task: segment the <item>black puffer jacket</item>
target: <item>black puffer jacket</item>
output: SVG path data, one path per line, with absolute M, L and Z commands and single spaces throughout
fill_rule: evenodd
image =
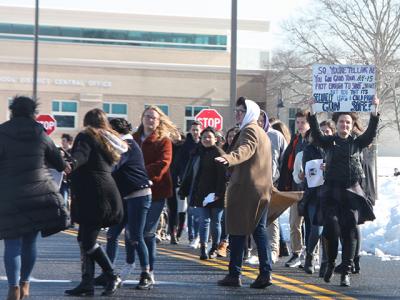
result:
M 50 230 L 60 223 L 59 214 L 59 208 L 63 201 L 62 197 L 58 192 L 58 188 L 52 180 L 45 163 L 49 164 L 60 172 L 65 168 L 65 164 L 58 149 L 46 134 L 42 125 L 30 118 L 16 117 L 0 125 L 0 239 L 17 238 L 32 232 Z
M 83 224 L 92 225 L 100 227 L 108 227 L 122 221 L 123 215 L 123 207 L 120 193 L 112 176 L 112 163 L 108 160 L 108 156 L 104 152 L 100 145 L 89 133 L 81 132 L 76 138 L 72 149 L 73 169 L 71 176 L 71 196 L 72 200 L 71 207 L 71 216 L 73 221 L 79 224 Z
M 226 177 L 226 168 L 221 164 L 215 162 L 215 158 L 225 154 L 222 149 L 216 146 L 206 148 L 200 144 L 193 154 L 190 160 L 181 185 L 179 194 L 183 197 L 190 196 L 190 206 L 199 207 L 203 207 L 203 201 L 208 194 L 213 193 L 218 197 L 218 200 L 207 205 L 208 208 L 224 208 L 224 200 L 227 180 Z
M 342 138 L 337 135 L 331 136 L 323 136 L 319 129 L 318 122 L 315 115 L 309 116 L 309 120 L 312 136 L 315 142 L 321 146 L 325 150 L 326 156 L 326 171 L 325 176 L 326 182 L 345 187 L 353 186 L 355 183 L 360 182 L 363 176 L 363 171 L 360 160 L 360 152 L 371 143 L 376 134 L 379 118 L 378 116 L 371 115 L 367 130 L 362 134 L 355 138 L 351 136 L 345 139 Z

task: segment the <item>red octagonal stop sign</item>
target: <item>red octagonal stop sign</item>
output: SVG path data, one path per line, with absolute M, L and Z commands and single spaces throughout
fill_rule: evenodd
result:
M 36 119 L 36 121 L 42 124 L 45 129 L 47 134 L 50 135 L 56 128 L 56 121 L 52 115 L 46 114 L 42 114 L 44 115 L 38 115 Z
M 218 131 L 222 130 L 223 126 L 223 117 L 219 114 L 217 110 L 213 109 L 203 109 L 195 116 L 195 120 L 200 122 L 202 125 L 203 129 L 209 126 L 213 127 Z

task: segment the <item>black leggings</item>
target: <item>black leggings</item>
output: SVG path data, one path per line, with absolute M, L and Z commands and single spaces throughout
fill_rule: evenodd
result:
M 94 249 L 97 243 L 97 238 L 99 234 L 101 229 L 99 226 L 95 225 L 80 224 L 79 226 L 78 235 L 77 239 L 84 251 L 87 252 Z
M 357 233 L 357 212 L 348 206 L 352 199 L 348 199 L 345 188 L 338 188 L 336 187 L 328 191 L 330 192 L 324 195 L 328 198 L 323 208 L 324 218 L 323 236 L 326 242 L 325 248 L 327 252 L 327 256 L 329 264 L 334 264 L 337 256 L 339 239 L 342 241 L 342 262 L 346 270 L 350 270 L 356 252 L 357 244 L 357 237 L 359 236 Z

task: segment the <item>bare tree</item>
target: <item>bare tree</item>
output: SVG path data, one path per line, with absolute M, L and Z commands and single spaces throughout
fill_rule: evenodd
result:
M 300 17 L 284 24 L 283 28 L 287 36 L 287 43 L 286 47 L 278 51 L 273 62 L 274 73 L 272 82 L 281 82 L 280 86 L 288 90 L 290 97 L 285 100 L 293 101 L 298 104 L 306 97 L 311 94 L 311 66 L 316 63 L 337 64 L 370 64 L 376 66 L 377 92 L 382 99 L 381 106 L 382 111 L 391 113 L 385 114 L 382 128 L 389 126 L 397 129 L 400 139 L 400 92 L 398 92 L 400 85 L 400 0 L 315 0 L 311 3 L 312 7 Z M 271 89 L 276 90 L 276 85 Z

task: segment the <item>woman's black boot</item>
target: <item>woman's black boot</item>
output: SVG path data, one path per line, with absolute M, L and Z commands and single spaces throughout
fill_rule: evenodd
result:
M 84 253 L 83 249 L 81 249 L 81 264 L 82 278 L 80 284 L 76 287 L 72 289 L 68 290 L 65 291 L 66 294 L 73 296 L 93 296 L 94 294 L 94 270 L 95 272 L 94 260 L 88 255 Z
M 120 277 L 116 274 L 115 273 L 110 260 L 107 255 L 101 247 L 97 247 L 96 249 L 89 254 L 88 254 L 102 269 L 106 277 L 106 285 L 102 294 L 102 296 L 112 296 L 121 285 L 121 281 Z

